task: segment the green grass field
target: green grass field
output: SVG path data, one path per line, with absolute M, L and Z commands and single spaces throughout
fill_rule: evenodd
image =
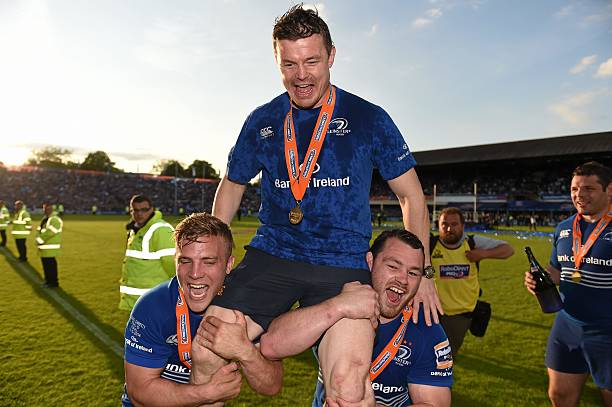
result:
M 32 237 L 28 241 L 29 264 L 40 280 L 36 282 L 24 276 L 12 255 L 16 250 L 13 239 L 9 238 L 8 250 L 0 251 L 0 336 L 2 369 L 0 373 L 0 406 L 119 406 L 123 383 L 123 361 L 107 344 L 91 333 L 54 301 L 39 285 L 43 273 Z M 524 239 L 516 235 L 502 235 L 515 249 L 515 255 L 506 261 L 485 261 L 481 266 L 482 299 L 492 303 L 493 315 L 485 338 L 467 337 L 460 354 L 455 361 L 455 384 L 453 388 L 453 406 L 549 406 L 546 394 L 547 381 L 543 359 L 546 338 L 554 317 L 541 313 L 536 300 L 524 290 L 522 280 L 527 264 L 521 248 L 530 244 L 541 263 L 546 263 L 551 247 L 547 238 Z M 123 256 L 126 216 L 68 216 L 65 221 L 62 257 L 58 257 L 60 284 L 58 295 L 96 325 L 120 347 L 123 342 L 123 330 L 129 314 L 118 309 L 118 284 Z M 309 351 L 285 361 L 285 379 L 282 393 L 274 398 L 256 396 L 244 385 L 241 397 L 227 404 L 231 406 L 309 406 L 316 378 L 316 366 Z M 250 240 L 258 224 L 255 219 L 232 224 L 237 245 L 236 254 L 239 261 L 244 254 L 243 246 Z M 582 397 L 582 406 L 601 406 L 598 392 L 590 380 Z

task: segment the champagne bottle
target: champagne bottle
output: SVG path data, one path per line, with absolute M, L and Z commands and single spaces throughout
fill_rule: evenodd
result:
M 530 265 L 530 272 L 536 283 L 535 292 L 541 308 L 544 313 L 553 313 L 558 311 L 564 307 L 558 291 L 548 272 L 543 269 L 536 259 L 532 252 L 530 247 L 525 247 L 525 251 Z

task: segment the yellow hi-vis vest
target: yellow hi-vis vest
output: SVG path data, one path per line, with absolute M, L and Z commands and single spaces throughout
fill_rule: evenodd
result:
M 63 220 L 54 212 L 49 217 L 45 225 L 42 229 L 39 228 L 36 240 L 38 247 L 40 257 L 45 258 L 52 257 L 56 257 L 60 254 L 63 226 Z
M 30 215 L 26 210 L 24 206 L 21 210 L 14 215 L 12 222 L 13 228 L 12 226 L 11 235 L 16 239 L 26 239 L 30 235 L 32 227 L 31 224 L 31 219 Z
M 152 288 L 175 275 L 175 266 L 174 262 L 175 246 L 173 236 L 174 229 L 171 225 L 163 220 L 161 212 L 155 211 L 154 216 L 140 229 L 135 234 L 132 229 L 129 234 L 120 283 L 120 291 L 121 295 L 119 309 L 131 310 L 138 298 Z
M 446 248 L 440 241 L 437 242 L 432 251 L 431 259 L 432 265 L 436 271 L 435 276 L 435 282 L 439 297 L 445 314 L 450 316 L 473 311 L 476 305 L 480 289 L 478 278 L 477 264 L 468 260 L 465 253 L 470 250 L 467 237 L 459 248 L 453 249 Z
M 6 230 L 10 221 L 10 213 L 6 206 L 2 206 L 0 209 L 0 230 Z

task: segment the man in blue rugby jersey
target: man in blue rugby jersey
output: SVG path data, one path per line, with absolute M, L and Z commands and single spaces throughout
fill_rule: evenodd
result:
M 254 338 L 265 332 L 273 319 L 288 311 L 297 300 L 302 307 L 316 305 L 340 293 L 345 283 L 355 281 L 368 285 L 370 278 L 366 258 L 371 232 L 369 193 L 373 167 L 378 169 L 400 201 L 405 227 L 411 229 L 426 243 L 428 234 L 428 214 L 422 190 L 414 168 L 416 163 L 400 131 L 383 109 L 330 83 L 330 70 L 334 62 L 336 51 L 327 25 L 314 10 L 305 10 L 298 4 L 277 20 L 273 30 L 273 50 L 286 92 L 256 109 L 249 115 L 229 156 L 227 173 L 219 185 L 213 206 L 213 214 L 229 224 L 240 204 L 247 183 L 261 172 L 261 208 L 259 216 L 262 225 L 248 246 L 244 260 L 227 280 L 224 294 L 216 299 L 206 313 L 231 322 L 233 318 L 232 310 L 239 310 L 247 316 L 250 337 Z M 366 320 L 341 319 L 325 332 L 319 348 L 322 372 L 329 399 L 358 404 L 372 404 L 374 400 L 366 396 L 367 373 L 375 331 Z M 427 321 L 438 320 L 436 311 L 442 312 L 432 280 L 421 285 L 418 304 L 422 300 Z M 210 353 L 210 362 L 194 369 L 196 376 L 206 377 L 223 362 Z
M 367 319 L 375 318 L 367 304 L 377 300 L 380 324 L 377 329 L 370 373 L 373 391 L 377 405 L 399 407 L 411 405 L 443 407 L 450 406 L 452 378 L 452 354 L 447 336 L 440 325 L 427 326 L 421 317 L 415 325 L 409 316 L 412 311 L 407 305 L 415 294 L 421 281 L 424 259 L 423 245 L 417 237 L 409 231 L 397 229 L 384 232 L 376 238 L 367 255 L 367 261 L 372 273 L 372 287 L 355 283 L 347 283 L 339 295 L 316 305 L 291 311 L 274 320 L 260 342 L 263 352 L 279 359 L 299 353 L 314 345 L 315 355 L 320 356 L 319 346 L 315 345 L 322 334 L 342 318 Z M 312 407 L 321 407 L 325 399 L 325 388 L 320 375 Z
M 610 168 L 596 162 L 589 162 L 577 167 L 573 172 L 570 190 L 571 198 L 577 213 L 558 224 L 554 235 L 552 252 L 547 270 L 554 282 L 560 286 L 560 293 L 563 300 L 563 309 L 557 314 L 549 336 L 545 357 L 549 380 L 548 395 L 554 407 L 578 407 L 583 387 L 589 374 L 600 389 L 604 405 L 612 407 L 612 313 L 610 309 L 612 298 L 612 173 Z M 525 272 L 525 286 L 534 295 L 535 283 L 530 272 Z

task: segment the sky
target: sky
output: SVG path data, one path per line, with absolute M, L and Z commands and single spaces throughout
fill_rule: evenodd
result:
M 0 0 L 0 161 L 12 166 L 24 163 L 33 150 L 55 145 L 72 150 L 74 160 L 81 160 L 88 152 L 104 150 L 122 170 L 148 172 L 159 159 L 175 159 L 187 165 L 196 159 L 208 161 L 223 174 L 229 152 L 248 113 L 284 91 L 272 51 L 271 33 L 275 18 L 283 14 L 295 2 L 278 0 L 259 1 L 237 0 L 108 0 L 95 2 L 71 0 Z M 386 109 L 396 123 L 413 151 L 420 151 L 606 131 L 612 131 L 612 0 L 559 1 L 455 0 L 337 0 L 313 3 L 328 24 L 338 53 L 331 73 L 332 83 Z

